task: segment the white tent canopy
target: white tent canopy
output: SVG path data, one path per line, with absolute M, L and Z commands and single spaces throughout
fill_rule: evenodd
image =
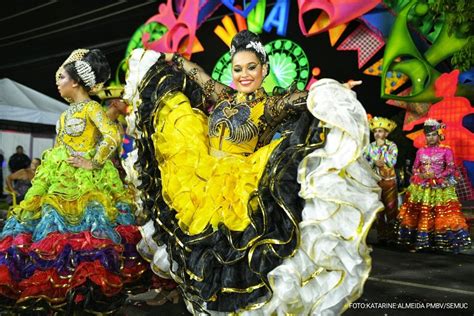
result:
M 67 105 L 50 97 L 14 81 L 6 78 L 0 80 L 0 120 L 18 121 L 23 122 L 50 125 L 55 125 L 61 113 L 67 109 Z

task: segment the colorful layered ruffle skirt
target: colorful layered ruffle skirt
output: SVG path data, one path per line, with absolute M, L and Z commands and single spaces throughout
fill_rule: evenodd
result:
M 462 249 L 470 247 L 471 242 L 468 231 L 468 226 L 465 218 L 461 211 L 461 205 L 458 200 L 454 186 L 438 187 L 434 188 L 411 183 L 407 191 L 406 199 L 399 211 L 397 227 L 398 239 L 399 243 L 413 249 L 427 249 L 450 250 L 457 252 Z
M 87 170 L 73 167 L 65 162 L 69 155 L 65 147 L 60 146 L 47 151 L 24 201 L 11 211 L 0 236 L 0 304 L 3 309 L 39 310 L 50 309 L 67 312 L 74 306 L 90 311 L 107 312 L 115 310 L 123 303 L 125 286 L 134 284 L 148 268 L 140 257 L 135 247 L 140 238 L 140 232 L 134 224 L 134 219 L 127 192 L 124 188 L 117 171 L 109 160 L 99 170 Z

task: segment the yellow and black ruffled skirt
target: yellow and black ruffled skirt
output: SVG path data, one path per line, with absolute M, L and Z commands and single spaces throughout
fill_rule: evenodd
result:
M 369 142 L 369 132 L 366 112 L 351 90 L 330 79 L 319 80 L 311 87 L 307 101 L 307 110 L 285 124 L 285 137 L 262 148 L 247 157 L 233 156 L 214 157 L 208 145 L 206 116 L 200 109 L 206 109 L 202 91 L 189 77 L 160 59 L 156 52 L 137 49 L 132 54 L 126 90 L 135 107 L 129 119 L 136 142 L 136 150 L 126 169 L 138 189 L 136 199 L 139 210 L 148 215 L 149 221 L 141 229 L 143 238 L 137 246 L 140 253 L 151 262 L 151 268 L 157 275 L 170 277 L 177 282 L 191 312 L 225 313 L 244 312 L 248 315 L 301 315 L 340 314 L 360 296 L 370 271 L 371 261 L 365 239 L 378 211 L 384 207 L 379 200 L 380 189 L 370 167 L 362 156 L 362 151 Z
M 299 227 L 304 201 L 297 195 L 300 188 L 296 178 L 298 165 L 307 153 L 322 146 L 317 121 L 307 113 L 302 114 L 291 136 L 273 142 L 248 156 L 234 156 L 215 157 L 210 154 L 207 126 L 207 118 L 203 112 L 190 106 L 201 101 L 193 82 L 184 80 L 184 74 L 171 72 L 168 66 L 158 63 L 148 72 L 141 94 L 142 103 L 138 109 L 138 127 L 142 135 L 137 141 L 138 159 L 141 169 L 141 187 L 144 207 L 154 220 L 156 228 L 154 238 L 157 244 L 165 245 L 170 261 L 175 262 L 170 272 L 178 283 L 187 300 L 193 304 L 196 310 L 207 309 L 225 312 L 257 308 L 272 297 L 267 274 L 273 269 L 295 253 L 299 243 Z

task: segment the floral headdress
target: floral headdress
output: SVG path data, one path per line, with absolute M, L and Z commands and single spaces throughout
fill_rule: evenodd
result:
M 444 133 L 443 131 L 446 127 L 446 125 L 440 122 L 435 119 L 429 118 L 424 123 L 424 127 L 423 129 L 425 134 L 431 133 L 432 132 L 437 131 L 439 136 L 440 136 L 441 140 L 444 140 Z
M 263 63 L 266 63 L 267 61 L 267 54 L 265 48 L 261 42 L 259 41 L 250 41 L 245 47 L 245 48 L 250 49 L 262 56 Z M 233 57 L 236 52 L 236 49 L 234 45 L 231 45 L 230 52 L 231 57 Z

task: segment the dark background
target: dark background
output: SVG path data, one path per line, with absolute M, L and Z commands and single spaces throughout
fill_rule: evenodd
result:
M 23 0 L 19 1 L 0 1 L 0 78 L 6 77 L 62 101 L 55 86 L 54 75 L 57 69 L 75 48 L 100 48 L 106 54 L 113 72 L 124 57 L 127 45 L 134 32 L 152 16 L 157 13 L 159 4 L 166 0 L 130 1 L 93 0 L 82 1 L 60 0 Z M 361 102 L 370 114 L 394 118 L 401 126 L 405 111 L 388 105 L 379 97 L 380 85 L 380 77 L 363 75 L 362 71 L 383 57 L 383 48 L 362 69 L 358 69 L 357 51 L 339 51 L 335 48 L 358 26 L 358 21 L 352 21 L 334 47 L 330 45 L 328 32 L 307 38 L 302 35 L 298 22 L 298 9 L 296 1 L 291 1 L 290 13 L 286 37 L 300 45 L 305 51 L 310 63 L 310 70 L 314 67 L 318 67 L 322 70 L 318 78 L 330 77 L 342 82 L 351 79 L 361 79 L 365 83 L 355 89 Z M 231 15 L 232 11 L 222 5 L 198 30 L 197 36 L 205 48 L 205 52 L 193 54 L 192 59 L 203 67 L 206 71 L 212 72 L 215 62 L 229 49 L 213 31 L 224 15 Z M 411 143 L 400 130 L 391 137 L 412 153 Z M 264 43 L 279 38 L 274 28 L 271 33 L 262 32 L 261 37 Z M 267 17 L 275 1 L 267 0 Z
M 54 72 L 74 48 L 101 48 L 108 58 L 113 70 L 117 68 L 118 63 L 123 59 L 128 41 L 137 28 L 158 11 L 158 5 L 165 1 L 111 1 L 107 0 L 93 1 L 49 1 L 29 0 L 25 1 L 2 1 L 0 5 L 0 77 L 6 77 L 60 100 L 54 81 Z M 309 59 L 311 68 L 318 67 L 322 70 L 319 78 L 329 77 L 342 81 L 350 79 L 363 79 L 364 85 L 356 89 L 359 98 L 369 112 L 375 115 L 382 115 L 392 116 L 400 111 L 396 108 L 388 106 L 378 96 L 380 81 L 379 77 L 365 76 L 357 65 L 357 53 L 353 51 L 339 51 L 329 45 L 329 37 L 327 33 L 307 38 L 302 35 L 298 23 L 298 10 L 296 1 L 292 1 L 287 32 L 287 37 L 303 47 Z M 228 48 L 213 32 L 223 15 L 233 13 L 223 5 L 197 30 L 197 36 L 205 48 L 205 52 L 193 54 L 192 59 L 211 72 L 215 62 Z M 263 32 L 261 35 L 263 43 L 279 38 L 274 29 L 272 34 Z M 338 44 L 357 26 L 358 22 L 352 22 L 337 44 Z M 363 67 L 368 67 L 383 56 L 383 49 Z M 267 16 L 275 1 L 267 1 Z

